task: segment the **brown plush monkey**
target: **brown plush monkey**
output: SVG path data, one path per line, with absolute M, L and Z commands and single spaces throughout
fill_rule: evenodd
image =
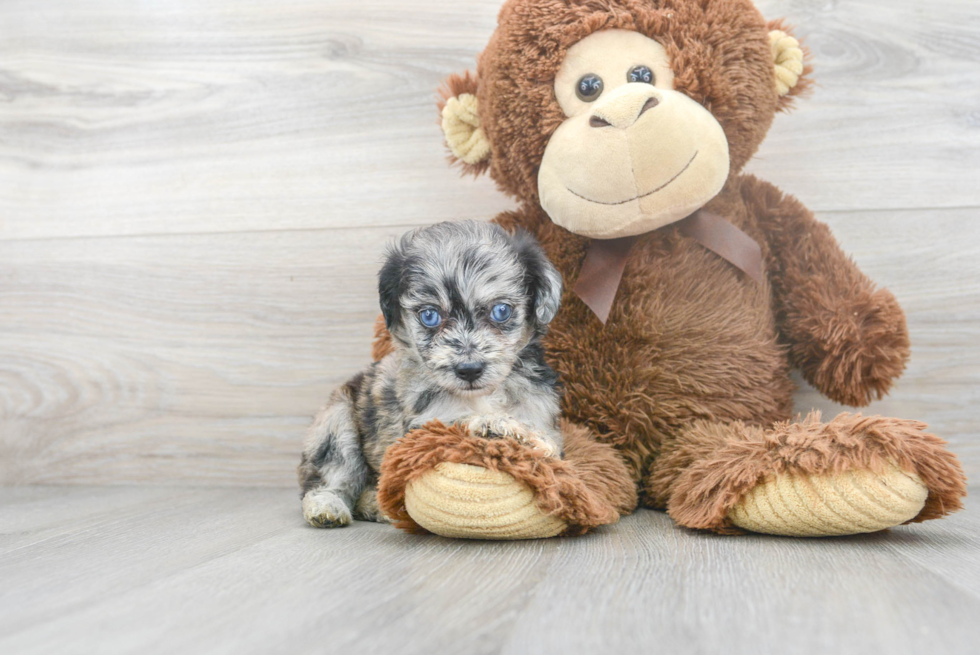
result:
M 891 292 L 876 287 L 842 251 L 828 229 L 802 204 L 765 181 L 741 173 L 777 114 L 809 85 L 803 51 L 783 24 L 765 21 L 750 0 L 508 0 L 475 74 L 454 75 L 446 82 L 443 126 L 451 151 L 467 173 L 488 173 L 521 207 L 494 220 L 507 227 L 522 227 L 536 235 L 566 280 L 564 303 L 546 342 L 549 358 L 566 386 L 564 414 L 581 440 L 585 426 L 596 438 L 587 456 L 571 452 L 566 463 L 541 460 L 442 429 L 408 436 L 391 451 L 380 489 L 381 504 L 407 527 L 419 523 L 437 532 L 461 536 L 534 536 L 534 529 L 504 534 L 491 522 L 501 515 L 474 477 L 490 468 L 527 493 L 532 513 L 561 518 L 539 534 L 586 530 L 630 509 L 632 485 L 644 506 L 665 509 L 681 525 L 720 532 L 747 530 L 786 535 L 854 534 L 942 516 L 961 507 L 966 481 L 956 457 L 918 421 L 844 414 L 824 423 L 818 415 L 792 421 L 792 366 L 830 399 L 858 407 L 883 396 L 904 368 L 910 348 L 904 316 Z M 603 464 L 604 487 L 587 466 L 606 457 L 602 444 L 615 447 L 627 467 Z M 542 471 L 582 492 L 562 496 L 540 481 Z

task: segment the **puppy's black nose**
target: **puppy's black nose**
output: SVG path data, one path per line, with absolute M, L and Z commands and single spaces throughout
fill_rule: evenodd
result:
M 464 362 L 454 366 L 454 370 L 457 377 L 466 381 L 472 382 L 478 379 L 482 374 L 485 368 L 484 362 Z

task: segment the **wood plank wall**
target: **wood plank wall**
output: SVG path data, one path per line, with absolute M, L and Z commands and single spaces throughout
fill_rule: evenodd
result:
M 500 0 L 313 0 L 255 1 L 7 0 L 0 7 L 0 483 L 162 483 L 292 485 L 303 429 L 328 391 L 367 362 L 372 321 L 377 313 L 374 277 L 385 241 L 413 226 L 449 219 L 488 218 L 513 204 L 486 179 L 462 179 L 447 165 L 434 107 L 435 89 L 446 74 L 470 68 L 493 28 Z M 867 273 L 896 293 L 909 315 L 914 360 L 892 396 L 869 411 L 926 420 L 961 456 L 971 476 L 980 473 L 980 12 L 975 0 L 877 2 L 873 0 L 759 2 L 768 17 L 787 16 L 813 51 L 818 87 L 792 114 L 780 116 L 749 169 L 799 197 L 825 220 Z M 799 393 L 799 409 L 840 409 L 806 388 Z

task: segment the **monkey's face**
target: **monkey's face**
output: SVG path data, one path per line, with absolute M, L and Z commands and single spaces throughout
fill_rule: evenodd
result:
M 698 209 L 720 192 L 729 174 L 729 147 L 723 128 L 706 108 L 673 88 L 674 77 L 666 49 L 651 38 L 630 30 L 607 30 L 591 34 L 570 48 L 555 79 L 554 92 L 566 118 L 552 135 L 545 150 L 538 175 L 538 191 L 541 205 L 554 222 L 577 234 L 597 238 L 614 238 L 644 233 L 681 219 Z
M 442 122 L 449 150 L 465 171 L 476 174 L 488 172 L 502 190 L 528 205 L 540 204 L 554 222 L 585 236 L 610 238 L 645 232 L 677 220 L 703 206 L 719 193 L 730 175 L 739 173 L 761 144 L 777 112 L 788 108 L 809 85 L 803 50 L 781 20 L 767 22 L 751 0 L 505 0 L 495 32 L 479 60 L 477 75 L 452 75 L 446 80 Z

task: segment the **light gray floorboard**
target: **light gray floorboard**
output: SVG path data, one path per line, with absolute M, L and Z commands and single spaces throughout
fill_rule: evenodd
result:
M 815 540 L 782 539 L 762 536 L 722 537 L 679 529 L 662 513 L 645 510 L 584 538 L 502 543 L 462 541 L 404 534 L 389 526 L 361 523 L 333 532 L 305 527 L 292 490 L 44 487 L 0 488 L 0 536 L 22 538 L 21 546 L 0 554 L 0 652 L 9 653 L 392 653 L 653 653 L 975 653 L 980 639 L 980 585 L 975 554 L 980 551 L 980 519 L 973 506 L 947 519 L 862 537 Z M 67 516 L 60 527 L 50 518 Z

